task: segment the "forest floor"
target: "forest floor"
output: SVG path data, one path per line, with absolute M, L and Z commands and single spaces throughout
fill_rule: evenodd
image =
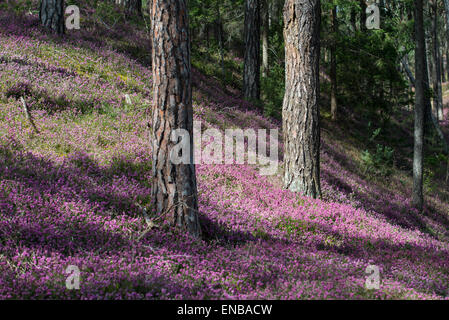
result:
M 443 184 L 426 181 L 426 206 L 424 214 L 419 215 L 410 207 L 411 177 L 410 131 L 412 116 L 410 112 L 391 129 L 405 137 L 405 146 L 399 150 L 394 171 L 388 178 L 366 176 L 360 162 L 360 155 L 366 146 L 356 137 L 364 125 L 349 118 L 336 124 L 323 116 L 321 167 L 323 199 L 317 201 L 283 190 L 280 174 L 264 178 L 253 165 L 197 165 L 199 210 L 205 240 L 195 240 L 164 227 L 147 229 L 140 207 L 150 202 L 151 151 L 148 139 L 147 111 L 151 103 L 151 74 L 145 30 L 123 25 L 112 27 L 93 23 L 60 39 L 47 34 L 39 27 L 36 14 L 18 17 L 0 9 L 0 299 L 116 299 L 449 299 L 449 217 L 448 190 Z M 206 128 L 280 128 L 279 121 L 265 117 L 250 104 L 224 90 L 215 80 L 194 70 L 194 116 Z M 66 267 L 76 265 L 81 271 L 80 290 L 66 289 Z M 368 275 L 364 272 L 369 264 L 380 267 L 380 289 L 367 289 L 365 285 Z M 39 131 L 35 133 L 23 111 L 19 97 L 24 97 Z M 129 95 L 131 103 L 124 98 Z

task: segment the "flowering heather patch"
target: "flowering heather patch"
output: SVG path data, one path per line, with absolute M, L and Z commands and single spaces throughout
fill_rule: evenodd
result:
M 347 156 L 343 148 L 330 144 L 329 136 L 323 135 L 322 178 L 325 200 L 308 199 L 282 189 L 277 177 L 261 177 L 253 165 L 201 165 L 197 167 L 200 216 L 206 240 L 196 241 L 163 226 L 148 231 L 139 205 L 148 205 L 150 196 L 151 154 L 148 139 L 146 112 L 151 100 L 150 69 L 125 54 L 93 43 L 96 34 L 77 34 L 63 43 L 41 34 L 34 16 L 15 20 L 0 10 L 0 299 L 357 299 L 449 299 L 449 279 L 448 204 L 435 197 L 430 198 L 426 216 L 418 217 L 410 207 L 408 197 L 410 184 L 403 185 L 393 181 L 389 187 L 368 183 L 356 174 L 354 161 Z M 194 72 L 195 120 L 201 120 L 208 126 L 223 129 L 228 127 L 279 128 L 280 122 L 265 118 L 246 102 L 227 95 L 198 72 Z M 380 267 L 381 285 L 379 290 L 365 289 L 365 269 L 370 263 Z M 80 290 L 65 289 L 67 265 L 77 265 L 81 272 Z M 18 100 L 21 95 L 25 97 L 40 132 L 35 134 L 26 119 Z M 125 104 L 123 96 L 130 93 L 133 105 Z

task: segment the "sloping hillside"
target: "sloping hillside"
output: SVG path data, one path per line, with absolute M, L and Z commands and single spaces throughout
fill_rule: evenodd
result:
M 322 151 L 322 180 L 324 196 L 322 200 L 307 199 L 282 189 L 281 176 L 263 177 L 253 165 L 199 165 L 197 169 L 200 213 L 205 239 L 196 241 L 163 227 L 148 229 L 140 207 L 149 204 L 151 163 L 146 111 L 151 104 L 151 72 L 148 61 L 145 30 L 116 24 L 115 29 L 98 24 L 68 35 L 61 39 L 48 35 L 38 27 L 37 16 L 17 17 L 5 11 L 0 13 L 0 299 L 46 298 L 211 299 L 333 299 L 356 298 L 449 299 L 449 205 L 436 195 L 445 193 L 443 187 L 427 197 L 426 214 L 419 216 L 409 206 L 411 183 L 406 172 L 397 171 L 388 181 L 368 181 L 361 172 L 357 159 L 362 147 L 353 140 L 346 127 L 336 127 L 323 118 Z M 193 75 L 195 119 L 202 121 L 204 127 L 279 128 L 280 122 L 262 116 L 253 106 L 236 96 L 230 96 L 211 79 L 196 71 Z M 367 265 L 379 265 L 382 283 L 379 290 L 365 289 Z M 81 290 L 66 290 L 66 269 L 69 265 L 78 266 L 81 271 Z M 22 109 L 20 97 L 24 97 L 40 132 L 34 132 Z M 132 104 L 126 103 L 125 94 L 129 95 Z

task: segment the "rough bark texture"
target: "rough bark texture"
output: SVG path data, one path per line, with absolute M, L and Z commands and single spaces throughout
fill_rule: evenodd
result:
M 196 174 L 193 159 L 193 119 L 191 77 L 190 50 L 186 0 L 152 0 L 152 32 L 153 46 L 152 59 L 154 102 L 152 111 L 151 138 L 153 153 L 152 174 L 153 178 L 152 183 L 153 208 L 160 214 L 168 212 L 175 227 L 187 231 L 195 237 L 200 237 L 201 233 L 198 215 Z M 186 129 L 190 134 L 190 164 L 173 164 L 170 160 L 171 149 L 178 143 L 171 141 L 171 132 L 176 129 Z
M 337 75 L 336 48 L 336 44 L 338 28 L 337 11 L 337 6 L 334 6 L 332 10 L 332 31 L 333 37 L 331 46 L 330 50 L 331 54 L 331 68 L 330 72 L 331 88 L 331 111 L 332 121 L 336 121 L 338 117 L 337 110 L 338 107 L 337 102 Z
M 414 115 L 415 119 L 414 130 L 414 148 L 413 171 L 413 182 L 412 203 L 414 207 L 421 211 L 423 208 L 423 152 L 424 130 L 424 119 L 426 87 L 426 82 L 425 75 L 427 74 L 426 65 L 426 57 L 425 38 L 423 20 L 423 0 L 414 0 L 415 8 L 415 67 L 416 71 L 415 90 L 415 108 Z
M 260 96 L 260 7 L 259 0 L 245 0 L 245 23 L 244 28 L 245 48 L 244 67 L 243 88 L 244 98 L 251 100 L 259 100 Z
M 59 34 L 63 34 L 65 31 L 64 8 L 64 0 L 42 0 L 41 2 L 40 9 L 39 18 L 42 25 L 47 28 L 54 31 Z
M 320 31 L 320 0 L 287 0 L 284 9 L 284 35 L 286 50 L 286 88 L 283 105 L 283 112 L 284 158 L 285 171 L 284 176 L 284 184 L 287 189 L 313 197 L 321 197 L 320 178 L 320 160 L 319 156 L 320 144 L 319 107 L 318 102 L 320 91 L 319 83 Z

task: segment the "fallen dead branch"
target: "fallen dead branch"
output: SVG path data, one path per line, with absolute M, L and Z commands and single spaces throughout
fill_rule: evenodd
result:
M 36 126 L 32 118 L 31 114 L 24 98 L 22 97 L 19 99 L 21 100 L 24 112 L 28 120 L 35 131 L 37 133 L 39 133 L 39 131 Z

